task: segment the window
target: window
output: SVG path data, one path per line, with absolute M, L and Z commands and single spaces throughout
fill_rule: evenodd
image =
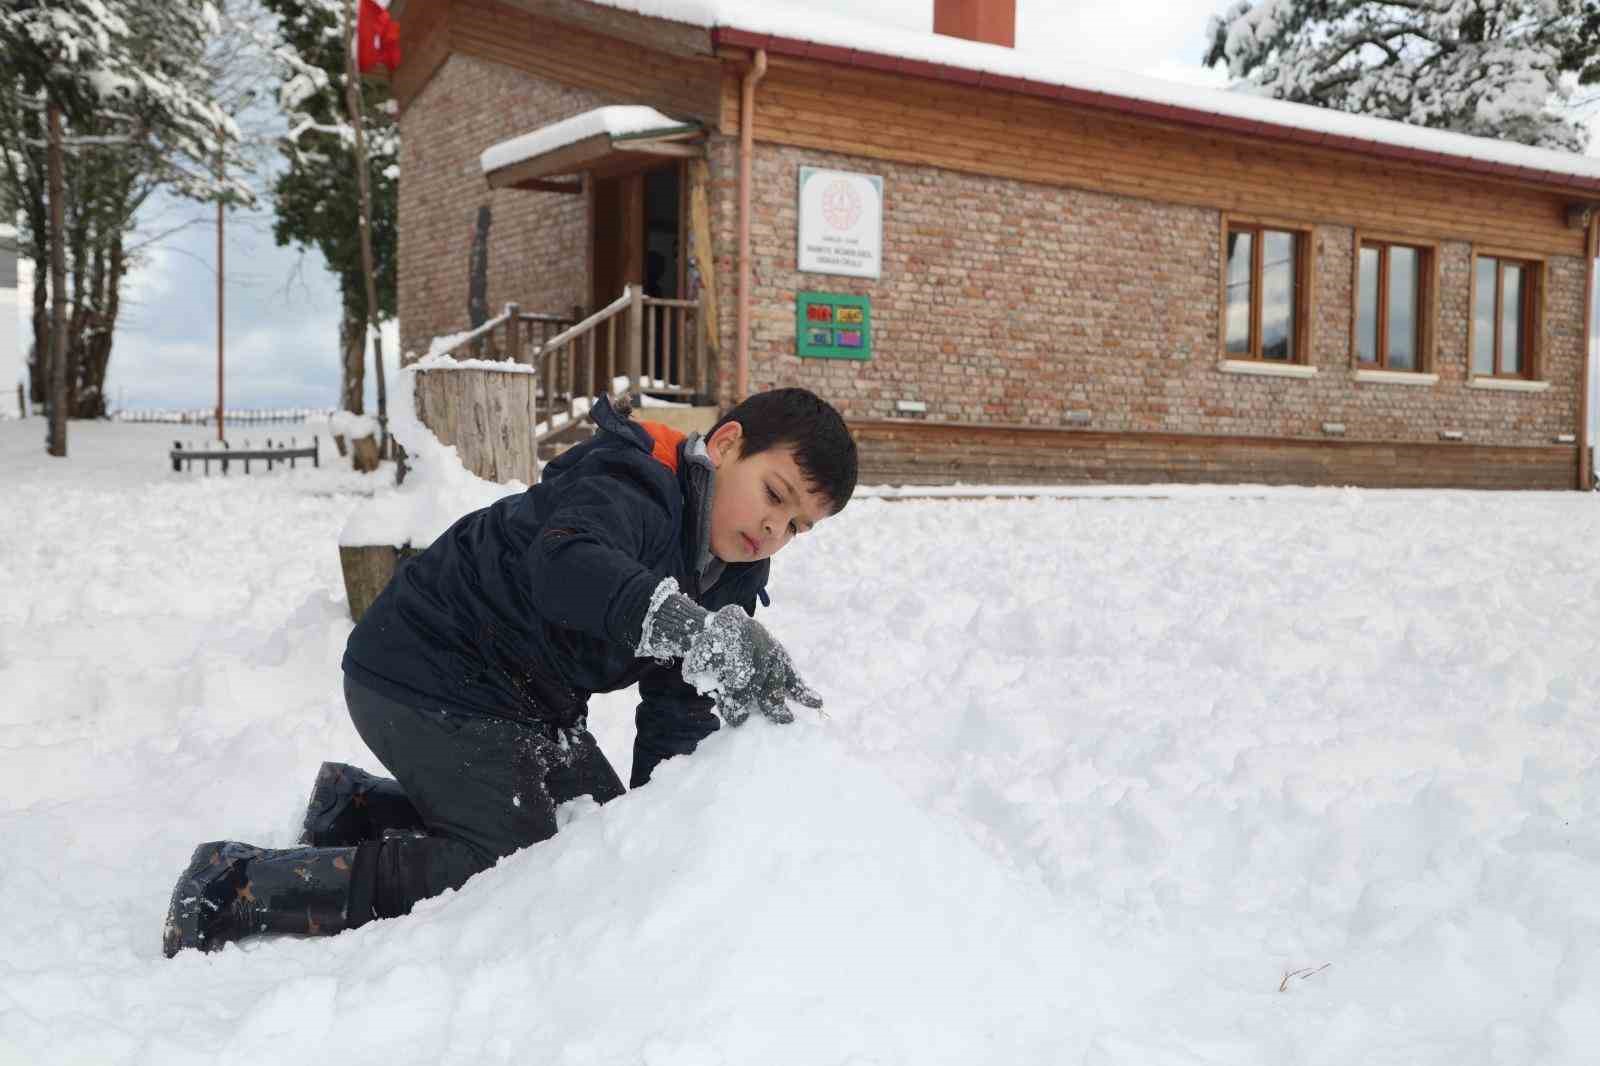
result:
M 1473 376 L 1516 378 L 1533 378 L 1536 355 L 1537 296 L 1540 263 L 1491 255 L 1477 255 L 1473 262 L 1473 315 L 1471 323 L 1471 372 Z
M 1428 248 L 1374 240 L 1362 240 L 1359 245 L 1356 282 L 1357 290 L 1354 348 L 1358 367 L 1400 372 L 1429 370 L 1431 364 L 1433 252 Z
M 1223 358 L 1298 363 L 1307 363 L 1308 292 L 1306 260 L 1311 237 L 1305 232 L 1232 222 L 1226 226 L 1223 309 Z

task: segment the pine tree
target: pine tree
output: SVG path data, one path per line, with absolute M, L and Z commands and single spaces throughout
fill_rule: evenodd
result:
M 1263 95 L 1436 128 L 1550 148 L 1582 151 L 1588 142 L 1584 125 L 1560 111 L 1575 81 L 1600 79 L 1595 47 L 1600 37 L 1600 4 L 1595 0 L 1421 0 L 1399 3 L 1370 0 L 1240 0 L 1224 15 L 1211 19 L 1206 65 L 1225 64 L 1231 77 Z
M 51 454 L 66 455 L 66 416 L 104 414 L 103 384 L 118 307 L 117 289 L 129 263 L 124 242 L 140 202 L 160 185 L 183 197 L 248 199 L 248 189 L 220 178 L 214 161 L 227 158 L 237 141 L 237 128 L 211 96 L 200 57 L 206 40 L 217 31 L 217 11 L 209 0 L 173 0 L 155 5 L 133 0 L 9 0 L 0 11 L 0 157 L 0 209 L 22 212 L 21 248 L 39 264 L 50 263 L 49 285 L 36 284 L 34 365 L 40 385 L 44 364 L 50 367 L 48 395 Z M 52 308 L 43 312 L 46 291 Z
M 291 126 L 282 148 L 288 166 L 272 187 L 276 210 L 274 236 L 279 244 L 318 248 L 340 282 L 342 315 L 339 340 L 343 361 L 340 406 L 355 413 L 363 412 L 364 360 L 369 322 L 360 242 L 359 207 L 353 134 L 344 100 L 346 49 L 343 5 L 337 0 L 263 0 L 279 21 L 281 75 L 280 104 Z M 396 314 L 398 130 L 387 85 L 363 82 L 361 89 L 372 204 L 372 241 L 378 306 L 371 325 Z

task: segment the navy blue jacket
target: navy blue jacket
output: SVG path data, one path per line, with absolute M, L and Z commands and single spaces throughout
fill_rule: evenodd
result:
M 696 567 L 698 524 L 681 434 L 622 417 L 602 398 L 593 411 L 598 433 L 546 465 L 539 485 L 463 517 L 423 552 L 405 561 L 350 635 L 342 666 L 353 680 L 403 703 L 499 717 L 564 729 L 583 721 L 589 694 L 640 684 L 632 784 L 641 784 L 661 757 L 689 752 L 718 725 L 710 702 L 682 681 L 678 663 L 665 664 L 633 656 L 652 590 L 670 575 L 684 592 L 711 611 L 732 602 L 752 613 L 769 577 L 769 561 L 728 565 L 710 589 L 700 590 Z

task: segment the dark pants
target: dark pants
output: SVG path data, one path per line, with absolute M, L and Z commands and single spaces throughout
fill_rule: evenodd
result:
M 501 857 L 556 834 L 555 806 L 585 794 L 603 804 L 625 792 L 620 780 L 587 729 L 569 730 L 563 741 L 547 728 L 504 719 L 411 707 L 346 679 L 344 691 L 351 718 L 362 739 L 404 789 L 426 828 L 426 836 L 396 835 L 384 839 L 377 849 L 372 911 L 379 918 L 408 913 L 415 902 L 460 886 L 474 874 L 493 865 Z

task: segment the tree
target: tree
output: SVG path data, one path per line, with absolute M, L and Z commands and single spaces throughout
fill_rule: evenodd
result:
M 277 216 L 273 233 L 279 244 L 318 248 L 340 283 L 342 312 L 339 343 L 342 356 L 341 407 L 357 413 L 363 412 L 364 360 L 368 328 L 396 314 L 398 130 L 387 85 L 364 82 L 360 85 L 371 195 L 371 237 L 377 307 L 369 316 L 360 239 L 360 201 L 355 156 L 355 131 L 349 120 L 343 96 L 346 62 L 343 6 L 339 0 L 264 0 L 265 6 L 279 17 L 279 32 L 286 47 L 278 53 L 283 65 L 280 101 L 291 127 L 282 147 L 288 166 L 272 187 Z
M 212 164 L 238 140 L 236 127 L 208 93 L 201 57 L 205 41 L 217 31 L 217 11 L 209 0 L 174 0 L 156 5 L 133 0 L 9 0 L 0 13 L 0 169 L 0 207 L 23 213 L 19 243 L 37 264 L 50 263 L 49 286 L 36 284 L 33 363 L 37 384 L 49 367 L 48 404 L 51 416 L 49 451 L 65 456 L 67 414 L 104 414 L 103 386 L 118 305 L 118 286 L 130 263 L 124 242 L 139 206 L 157 185 L 189 198 L 248 197 L 248 189 L 222 179 Z M 48 292 L 51 310 L 45 315 L 41 290 Z
M 1205 65 L 1226 64 L 1229 74 L 1264 95 L 1420 125 L 1550 148 L 1583 151 L 1588 139 L 1584 125 L 1559 110 L 1575 81 L 1600 79 L 1595 45 L 1600 41 L 1600 7 L 1595 0 L 1420 0 L 1401 2 L 1366 0 L 1243 0 L 1210 22 Z

